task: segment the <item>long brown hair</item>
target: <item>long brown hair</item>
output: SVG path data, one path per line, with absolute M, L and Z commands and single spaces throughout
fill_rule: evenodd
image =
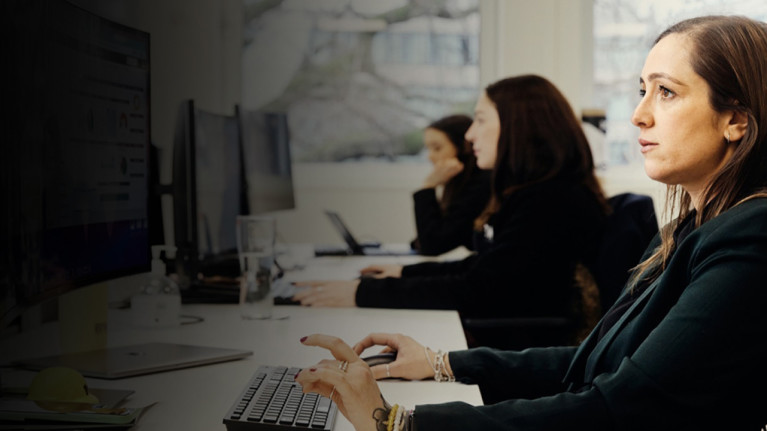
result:
M 491 200 L 487 208 L 474 224 L 479 231 L 492 214 L 497 212 L 503 198 L 527 186 L 549 180 L 560 179 L 584 184 L 603 205 L 606 211 L 608 207 L 602 190 L 595 175 L 593 158 L 585 133 L 571 106 L 559 90 L 548 79 L 535 75 L 522 75 L 501 80 L 487 86 L 484 92 L 496 107 L 500 121 L 500 130 L 495 165 L 493 169 L 493 190 Z
M 697 227 L 742 202 L 757 196 L 764 196 L 767 183 L 767 149 L 765 142 L 767 131 L 767 24 L 739 16 L 703 16 L 682 21 L 672 26 L 659 35 L 653 46 L 670 34 L 683 34 L 692 42 L 691 65 L 694 71 L 706 81 L 710 90 L 709 104 L 717 112 L 732 111 L 746 115 L 748 122 L 745 135 L 738 141 L 734 152 L 729 160 L 714 174 L 711 181 L 704 190 L 701 202 L 705 203 L 695 216 L 694 226 Z M 666 199 L 666 212 L 672 220 L 661 232 L 661 244 L 650 257 L 639 265 L 634 272 L 633 283 L 643 277 L 654 279 L 662 272 L 675 247 L 673 235 L 676 228 L 692 211 L 691 197 L 677 185 L 668 185 Z
M 472 150 L 470 143 L 466 141 L 465 136 L 466 132 L 471 125 L 472 119 L 468 115 L 462 114 L 454 114 L 439 119 L 428 125 L 425 129 L 433 129 L 441 132 L 445 134 L 450 142 L 456 150 L 456 157 L 464 166 L 463 171 L 448 181 L 445 185 L 440 204 L 442 211 L 446 210 L 454 196 L 458 194 L 476 169 L 476 159 Z

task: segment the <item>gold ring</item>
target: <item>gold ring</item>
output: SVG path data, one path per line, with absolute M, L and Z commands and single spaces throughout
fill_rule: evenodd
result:
M 329 399 L 333 400 L 333 395 L 335 394 L 336 388 L 334 385 L 329 396 Z
M 339 365 L 339 367 L 338 368 L 342 370 L 344 372 L 346 372 L 348 367 L 349 362 L 347 361 L 342 361 Z
M 390 365 L 387 363 L 385 366 L 386 370 L 386 374 L 387 378 L 389 378 L 391 377 L 390 370 Z

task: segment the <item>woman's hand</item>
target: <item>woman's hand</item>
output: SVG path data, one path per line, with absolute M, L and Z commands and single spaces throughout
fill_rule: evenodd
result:
M 360 271 L 361 275 L 366 276 L 377 278 L 385 278 L 387 277 L 400 278 L 402 273 L 403 267 L 402 265 L 390 264 L 383 264 L 379 265 L 371 265 L 364 268 Z
M 447 183 L 451 179 L 463 171 L 464 165 L 456 158 L 451 158 L 449 159 L 440 160 L 435 163 L 431 172 L 424 181 L 423 186 L 425 188 L 433 188 Z
M 295 286 L 304 289 L 299 289 L 292 299 L 301 303 L 300 305 L 320 307 L 356 307 L 356 292 L 359 284 L 359 280 L 351 280 L 349 281 L 310 281 L 296 282 Z
M 304 393 L 314 392 L 330 398 L 338 405 L 339 410 L 352 424 L 356 430 L 376 430 L 376 423 L 373 414 L 376 409 L 385 409 L 383 398 L 369 367 L 350 347 L 339 338 L 326 335 L 315 334 L 304 338 L 300 341 L 305 345 L 322 347 L 328 349 L 336 360 L 324 360 L 318 364 L 299 373 L 295 380 L 303 387 Z
M 413 380 L 420 380 L 434 377 L 433 366 L 435 353 L 417 342 L 413 338 L 400 334 L 372 333 L 353 346 L 354 353 L 359 355 L 366 349 L 375 345 L 387 346 L 381 352 L 397 351 L 396 360 L 388 364 L 388 371 L 386 365 L 378 365 L 371 367 L 372 374 L 377 380 L 389 377 L 395 377 Z

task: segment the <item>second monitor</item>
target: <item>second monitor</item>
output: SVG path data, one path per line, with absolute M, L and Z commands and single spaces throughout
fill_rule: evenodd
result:
M 271 211 L 295 208 L 286 114 L 244 110 L 235 106 L 235 115 L 217 114 L 201 109 L 191 99 L 181 104 L 178 115 L 173 160 L 174 233 L 177 250 L 176 271 L 181 277 L 182 292 L 186 290 L 186 299 L 190 298 L 191 290 L 200 293 L 196 300 L 206 302 L 232 301 L 237 286 L 233 279 L 239 274 L 235 234 L 235 222 L 237 214 L 261 214 Z M 220 297 L 211 292 L 220 292 Z

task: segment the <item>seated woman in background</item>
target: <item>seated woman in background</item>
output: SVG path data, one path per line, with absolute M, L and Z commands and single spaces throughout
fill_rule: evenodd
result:
M 451 115 L 436 121 L 425 128 L 423 135 L 424 145 L 433 168 L 424 181 L 422 188 L 413 194 L 417 237 L 411 244 L 412 248 L 422 255 L 438 255 L 462 246 L 473 251 L 474 221 L 486 206 L 490 196 L 490 171 L 478 169 L 470 143 L 465 140 L 465 135 L 472 122 L 471 117 L 464 115 Z M 437 197 L 441 188 L 441 197 Z
M 488 86 L 481 94 L 476 104 L 474 120 L 465 138 L 472 143 L 479 169 L 493 169 L 493 190 L 490 202 L 476 223 L 483 235 L 482 245 L 476 254 L 455 262 L 432 262 L 392 267 L 380 266 L 367 269 L 380 272 L 379 278 L 369 277 L 351 281 L 314 281 L 297 284 L 311 287 L 299 290 L 294 299 L 311 306 L 350 306 L 422 309 L 454 309 L 469 317 L 570 316 L 577 295 L 574 283 L 576 268 L 594 252 L 606 219 L 608 206 L 596 178 L 589 146 L 579 121 L 565 98 L 555 86 L 542 77 L 530 75 L 504 79 Z
M 391 417 L 400 425 L 396 430 L 668 430 L 764 430 L 767 420 L 767 291 L 767 48 L 767 24 L 742 17 L 711 16 L 682 21 L 661 34 L 650 51 L 638 81 L 640 99 L 632 118 L 645 161 L 645 171 L 650 178 L 667 185 L 667 210 L 675 217 L 654 240 L 621 296 L 580 347 L 533 348 L 520 351 L 500 351 L 484 348 L 437 354 L 403 335 L 372 334 L 353 348 L 325 334 L 302 338 L 304 344 L 328 347 L 337 361 L 325 361 L 301 372 L 297 379 L 305 390 L 331 396 L 358 431 L 392 428 Z M 457 380 L 493 386 L 505 392 L 505 402 L 484 406 L 453 403 L 394 408 L 384 401 L 373 377 L 384 378 L 390 376 L 417 379 Z M 396 362 L 369 368 L 357 355 L 376 343 L 398 351 Z M 348 361 L 341 371 L 338 361 Z

